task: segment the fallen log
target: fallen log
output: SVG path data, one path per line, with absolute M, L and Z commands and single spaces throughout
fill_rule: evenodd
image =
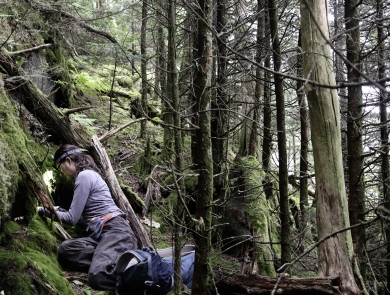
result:
M 281 294 L 286 295 L 312 295 L 339 294 L 339 278 L 334 278 L 312 277 L 311 278 L 269 277 L 257 275 L 251 275 L 231 274 L 216 272 L 215 275 L 216 284 L 219 294 L 228 295 L 244 295 L 248 294 L 255 295 Z
M 6 89 L 16 97 L 26 108 L 30 113 L 34 115 L 41 124 L 53 133 L 56 137 L 61 138 L 63 142 L 80 146 L 84 146 L 89 143 L 78 133 L 73 129 L 68 118 L 54 106 L 50 100 L 34 85 L 32 81 L 26 78 L 26 74 L 20 67 L 16 67 L 13 59 L 2 48 L 0 51 L 0 66 L 7 71 L 8 77 L 4 80 Z

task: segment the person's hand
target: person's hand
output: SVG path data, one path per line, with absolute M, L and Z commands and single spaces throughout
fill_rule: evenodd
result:
M 57 212 L 65 212 L 67 211 L 59 206 L 54 206 L 54 208 L 55 208 Z
M 37 212 L 39 216 L 44 216 L 45 212 L 45 208 L 41 206 L 38 206 L 37 208 Z

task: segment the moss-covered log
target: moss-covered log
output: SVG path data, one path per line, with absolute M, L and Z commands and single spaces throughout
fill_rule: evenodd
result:
M 67 117 L 63 115 L 39 89 L 29 80 L 25 78 L 27 76 L 22 69 L 17 67 L 11 57 L 7 54 L 5 50 L 0 50 L 0 70 L 5 71 L 5 74 L 9 76 L 4 80 L 5 86 L 11 94 L 18 98 L 28 111 L 34 115 L 39 122 L 49 130 L 57 137 L 61 138 L 62 142 L 82 146 L 87 146 L 87 141 L 80 134 L 74 131 Z
M 216 273 L 216 277 L 218 292 L 225 295 L 242 295 L 246 294 L 257 295 L 266 295 L 271 294 L 275 290 L 274 294 L 293 295 L 313 295 L 338 294 L 338 286 L 340 282 L 338 278 L 321 278 L 317 277 L 307 278 L 291 278 L 287 277 L 281 278 L 253 275 L 238 275 L 230 276 L 226 274 Z

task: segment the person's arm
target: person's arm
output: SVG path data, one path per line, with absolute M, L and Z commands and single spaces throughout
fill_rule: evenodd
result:
M 87 200 L 91 190 L 91 180 L 87 173 L 80 172 L 76 179 L 73 197 L 71 205 L 68 212 L 64 209 L 59 207 L 55 207 L 56 211 L 62 222 L 73 225 L 77 224 L 80 219 L 84 209 Z M 38 207 L 38 213 L 43 215 L 47 217 L 51 217 L 52 215 L 50 211 L 46 208 L 42 207 Z
M 90 176 L 89 178 L 87 173 L 80 172 L 76 179 L 73 198 L 69 211 L 63 212 L 57 212 L 62 221 L 69 224 L 75 225 L 80 219 L 84 209 L 87 200 L 91 190 L 92 185 Z

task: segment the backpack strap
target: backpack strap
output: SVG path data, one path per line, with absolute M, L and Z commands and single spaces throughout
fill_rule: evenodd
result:
M 152 281 L 145 281 L 145 284 L 148 285 L 152 286 L 155 281 L 156 283 L 158 279 L 156 273 L 153 271 L 152 258 L 153 255 L 158 255 L 158 254 L 153 248 L 149 247 L 145 247 L 141 250 L 148 253 L 150 255 L 147 255 L 148 271 L 148 275 L 151 279 L 152 277 Z
M 131 263 L 131 261 L 134 257 L 135 258 L 140 262 L 141 261 L 145 261 L 147 258 L 139 253 L 138 250 L 128 250 L 121 254 L 121 255 L 117 262 L 116 267 L 116 272 L 119 274 L 123 273 L 126 269 L 136 263 Z
M 144 252 L 140 250 L 128 250 L 121 254 L 121 255 L 117 262 L 115 270 L 116 270 L 117 274 L 115 288 L 115 295 L 121 295 L 120 292 L 120 286 L 122 286 L 122 279 L 121 274 L 128 268 L 140 262 L 144 262 L 144 261 L 148 260 L 148 273 L 151 266 L 151 255 L 142 255 Z M 138 261 L 132 261 L 135 257 Z

